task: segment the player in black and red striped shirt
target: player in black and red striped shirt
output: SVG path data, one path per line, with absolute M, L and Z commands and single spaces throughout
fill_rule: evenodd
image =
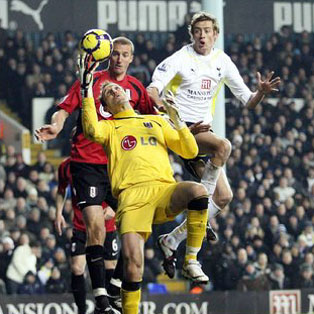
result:
M 67 117 L 77 110 L 79 111 L 79 116 L 77 122 L 77 128 L 73 140 L 71 151 L 71 171 L 73 179 L 73 184 L 77 194 L 78 204 L 83 213 L 84 219 L 87 229 L 87 238 L 86 257 L 92 284 L 93 291 L 96 301 L 96 308 L 95 313 L 108 313 L 103 311 L 109 307 L 104 281 L 105 281 L 105 275 L 103 265 L 103 246 L 105 234 L 101 218 L 103 214 L 101 205 L 104 200 L 114 209 L 116 208 L 116 201 L 112 197 L 107 172 L 107 158 L 102 146 L 88 140 L 83 136 L 81 118 L 81 105 L 80 82 L 76 81 L 68 93 L 58 106 L 58 110 L 52 117 L 51 124 L 43 126 L 35 131 L 35 135 L 38 140 L 44 141 L 54 139 L 60 133 Z M 111 81 L 120 85 L 126 92 L 129 96 L 133 108 L 143 114 L 155 114 L 153 104 L 141 82 L 135 78 L 126 74 L 128 68 L 133 59 L 134 47 L 132 42 L 128 39 L 124 37 L 119 37 L 114 40 L 113 50 L 108 71 L 99 71 L 94 74 L 93 92 L 94 96 L 98 119 L 111 119 L 111 115 L 103 109 L 99 99 L 101 87 L 104 81 Z

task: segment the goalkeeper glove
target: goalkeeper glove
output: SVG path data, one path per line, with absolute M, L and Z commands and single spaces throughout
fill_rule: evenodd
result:
M 93 74 L 95 70 L 98 66 L 100 62 L 91 61 L 93 60 L 92 55 L 88 54 L 84 52 L 84 53 L 78 55 L 77 62 L 78 69 L 80 82 L 81 84 L 81 93 L 82 97 L 87 97 L 92 98 L 93 96 L 92 88 L 93 86 Z
M 186 125 L 184 121 L 181 118 L 179 114 L 179 110 L 176 104 L 174 95 L 171 91 L 167 91 L 167 92 L 164 99 L 162 100 L 165 107 L 167 113 L 174 125 L 177 130 L 180 130 L 186 127 Z

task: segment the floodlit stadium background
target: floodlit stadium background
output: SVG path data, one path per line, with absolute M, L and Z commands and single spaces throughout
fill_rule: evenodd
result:
M 227 166 L 227 172 L 235 197 L 226 211 L 211 222 L 220 237 L 219 243 L 204 243 L 200 256 L 204 271 L 212 280 L 206 287 L 193 287 L 180 276 L 170 282 L 160 268 L 161 256 L 155 244 L 158 235 L 169 231 L 182 220 L 182 216 L 174 223 L 158 227 L 147 245 L 141 313 L 312 313 L 314 309 L 313 249 L 314 233 L 313 227 L 314 199 L 314 102 L 313 98 L 314 84 L 314 1 L 227 0 L 215 2 L 218 15 L 223 4 L 224 51 L 232 58 L 248 86 L 255 91 L 256 70 L 264 74 L 271 69 L 283 79 L 279 92 L 266 99 L 253 111 L 249 111 L 237 102 L 226 87 L 225 94 L 225 122 L 214 126 L 232 142 L 233 148 Z M 75 79 L 75 61 L 78 39 L 87 30 L 94 27 L 106 29 L 113 38 L 122 34 L 132 39 L 135 45 L 135 57 L 129 73 L 142 81 L 146 87 L 150 81 L 152 72 L 157 64 L 189 41 L 185 19 L 206 5 L 214 10 L 213 0 L 202 1 L 118 1 L 96 0 L 92 1 L 36 0 L 0 0 L 0 137 L 1 141 L 0 172 L 0 253 L 0 299 L 0 313 L 74 313 L 69 284 L 70 271 L 68 261 L 71 213 L 71 204 L 67 203 L 64 211 L 69 227 L 62 237 L 57 236 L 53 228 L 56 172 L 59 163 L 69 152 L 69 136 L 76 117 L 70 118 L 59 138 L 45 145 L 34 143 L 32 136 L 34 129 L 49 121 L 57 102 L 65 95 Z M 54 289 L 42 284 L 36 295 L 9 297 L 5 291 L 5 268 L 7 255 L 3 250 L 3 239 L 8 236 L 18 245 L 19 237 L 25 230 L 31 238 L 40 240 L 42 246 L 37 265 L 39 279 L 50 274 L 44 264 L 49 259 L 61 271 L 60 284 Z M 185 180 L 190 178 L 177 157 L 171 156 L 176 180 Z M 224 118 L 223 99 L 217 106 L 220 122 Z M 184 248 L 180 247 L 178 269 L 182 266 Z M 283 274 L 284 278 L 275 279 L 277 273 Z M 87 313 L 92 313 L 92 301 Z

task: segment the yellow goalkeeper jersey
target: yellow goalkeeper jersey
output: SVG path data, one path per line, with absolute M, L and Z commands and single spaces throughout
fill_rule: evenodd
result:
M 108 169 L 113 195 L 117 198 L 120 192 L 129 187 L 141 184 L 147 184 L 170 183 L 175 182 L 167 150 L 168 148 L 177 154 L 187 159 L 191 159 L 196 157 L 198 153 L 198 148 L 194 137 L 187 127 L 178 131 L 173 128 L 163 117 L 155 115 L 138 115 L 132 110 L 128 110 L 114 115 L 114 120 L 104 120 L 98 121 L 94 102 L 94 98 L 84 98 L 82 109 L 83 111 L 82 116 L 84 135 L 89 139 L 103 145 L 109 161 Z

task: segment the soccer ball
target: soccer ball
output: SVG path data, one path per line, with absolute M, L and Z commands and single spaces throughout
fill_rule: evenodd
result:
M 84 34 L 80 42 L 79 46 L 80 50 L 92 55 L 95 62 L 102 62 L 108 59 L 111 55 L 113 48 L 113 44 L 112 39 L 108 33 L 103 30 L 99 29 L 91 29 Z

